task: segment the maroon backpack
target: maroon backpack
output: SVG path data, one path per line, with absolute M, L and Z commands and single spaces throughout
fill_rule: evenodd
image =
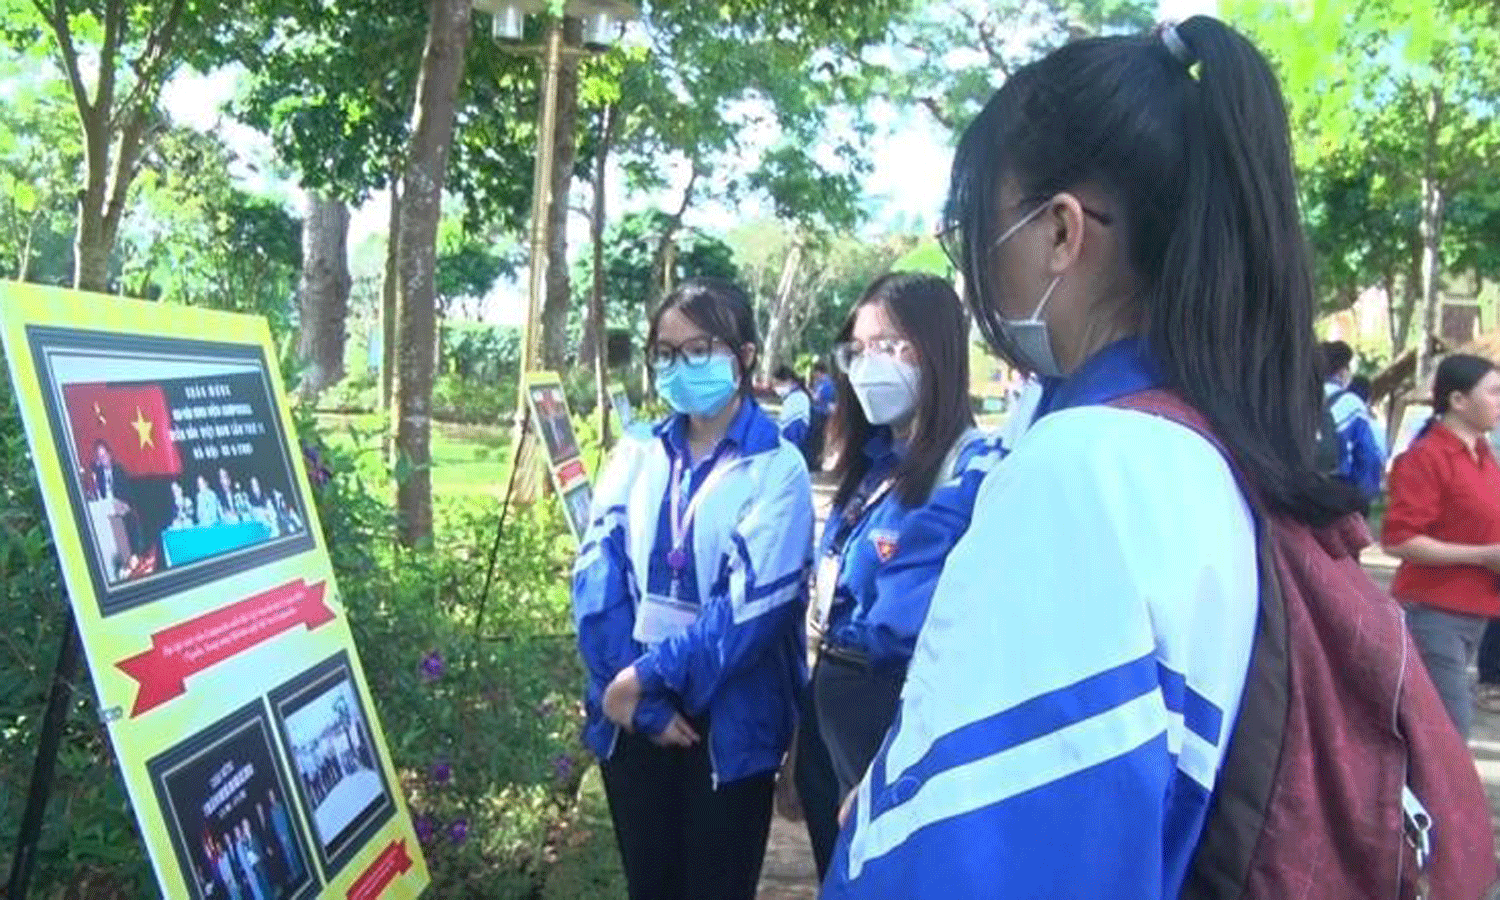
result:
M 1481 900 L 1498 877 L 1488 806 L 1470 751 L 1453 727 L 1408 634 L 1400 606 L 1362 571 L 1355 554 L 1371 541 L 1363 519 L 1352 515 L 1320 530 L 1265 511 L 1255 494 L 1246 492 L 1257 519 L 1261 586 L 1258 622 L 1241 705 L 1218 778 L 1211 808 L 1182 893 L 1183 900 Z M 1148 390 L 1117 401 L 1112 405 L 1157 415 L 1191 429 L 1225 452 L 1204 418 L 1172 393 Z

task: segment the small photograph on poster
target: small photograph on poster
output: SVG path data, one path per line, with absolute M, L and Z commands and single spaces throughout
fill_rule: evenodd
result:
M 319 887 L 297 819 L 289 804 L 291 795 L 276 763 L 271 727 L 262 704 L 258 700 L 148 762 L 147 767 L 176 852 L 180 870 L 192 900 L 304 900 L 315 895 Z
M 592 502 L 592 492 L 590 484 L 586 481 L 563 495 L 564 505 L 569 522 L 575 536 L 581 541 L 590 523 L 590 514 Z
M 576 437 L 572 427 L 564 394 L 560 386 L 553 384 L 535 384 L 528 387 L 538 430 L 543 436 L 550 460 L 554 465 L 580 455 Z
M 334 876 L 393 814 L 395 806 L 384 776 L 367 716 L 350 669 L 347 655 L 343 651 L 272 692 L 271 702 L 303 810 L 314 831 L 314 845 L 330 878 Z
M 27 329 L 74 514 L 103 614 L 107 615 L 310 548 L 313 541 L 263 353 L 258 346 L 40 328 Z

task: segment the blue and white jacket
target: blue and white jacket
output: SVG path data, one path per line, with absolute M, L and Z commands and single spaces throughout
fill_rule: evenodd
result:
M 1367 405 L 1354 393 L 1335 381 L 1325 382 L 1325 399 L 1340 437 L 1339 477 L 1356 487 L 1367 502 L 1379 493 L 1385 466 L 1386 452 L 1384 440 Z
M 795 446 L 802 447 L 810 429 L 811 403 L 808 393 L 799 388 L 795 388 L 782 400 L 779 422 L 781 436 Z
M 865 655 L 876 669 L 906 668 L 945 559 L 969 525 L 975 497 L 986 474 L 1004 454 L 998 439 L 975 429 L 961 435 L 925 504 L 909 508 L 895 491 L 887 491 L 865 510 L 839 549 L 833 546 L 843 527 L 844 508 L 835 508 L 829 515 L 822 541 L 822 555 L 839 550 L 838 578 L 833 595 L 826 636 L 829 642 Z M 896 468 L 900 459 L 889 428 L 878 428 L 863 450 L 872 463 L 859 492 L 869 498 Z
M 1163 418 L 1101 405 L 1157 383 L 1139 343 L 1127 340 L 1104 349 L 1066 380 L 1049 385 L 1034 424 L 980 489 L 970 528 L 947 559 L 910 667 L 898 717 L 860 786 L 824 887 L 823 900 L 1030 898 L 1176 900 L 1199 838 L 1243 689 L 1259 600 L 1252 516 L 1222 455 L 1198 435 Z
M 717 785 L 778 767 L 793 732 L 798 694 L 807 674 L 800 628 L 805 615 L 813 523 L 810 481 L 800 451 L 780 439 L 776 426 L 753 401 L 745 400 L 718 449 L 693 468 L 689 462 L 685 416 L 669 416 L 646 437 L 627 435 L 611 456 L 594 494 L 592 520 L 575 565 L 572 596 L 580 652 L 587 670 L 585 743 L 603 760 L 611 755 L 619 730 L 601 714 L 602 693 L 619 671 L 635 664 L 643 690 L 633 727 L 645 735 L 661 734 L 676 713 L 709 720 L 708 749 Z M 687 532 L 685 577 L 676 591 L 676 600 L 698 607 L 696 620 L 683 632 L 647 647 L 633 638 L 637 611 L 646 596 L 672 593 L 670 507 L 674 494 L 684 506 L 703 487 L 715 465 L 728 468 L 709 487 Z M 670 484 L 673 459 L 682 459 L 683 484 L 674 489 Z

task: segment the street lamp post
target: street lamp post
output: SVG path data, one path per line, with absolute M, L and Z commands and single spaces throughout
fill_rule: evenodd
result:
M 515 417 L 513 466 L 521 467 L 520 494 L 523 498 L 535 498 L 537 485 L 531 479 L 536 470 L 535 455 L 525 450 L 532 442 L 526 440 L 527 405 L 526 376 L 538 367 L 541 354 L 541 317 L 548 273 L 549 217 L 555 163 L 558 79 L 565 54 L 603 51 L 618 35 L 620 28 L 638 14 L 633 6 L 621 0 L 566 0 L 562 17 L 549 15 L 541 46 L 519 46 L 527 14 L 547 13 L 551 4 L 543 0 L 474 0 L 474 9 L 492 16 L 492 34 L 516 52 L 539 55 L 541 66 L 539 129 L 533 179 L 533 198 L 529 236 L 529 278 L 526 315 L 523 326 Z M 563 17 L 577 17 L 582 23 L 582 49 L 565 48 L 563 38 Z

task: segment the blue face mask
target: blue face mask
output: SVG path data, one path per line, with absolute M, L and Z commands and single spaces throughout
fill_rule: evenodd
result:
M 738 380 L 733 359 L 727 356 L 715 354 L 702 366 L 689 366 L 679 359 L 668 366 L 655 370 L 656 388 L 665 402 L 677 413 L 710 417 L 718 414 L 733 397 L 738 388 Z

